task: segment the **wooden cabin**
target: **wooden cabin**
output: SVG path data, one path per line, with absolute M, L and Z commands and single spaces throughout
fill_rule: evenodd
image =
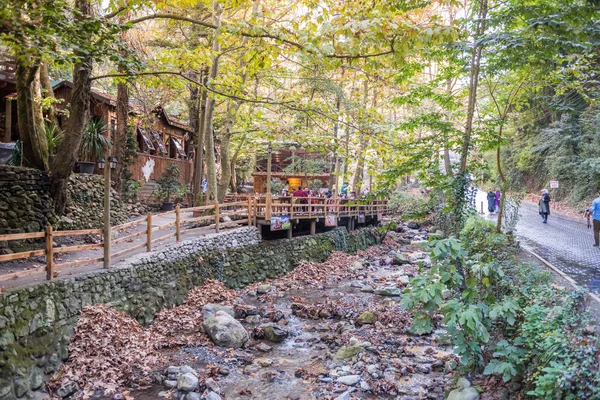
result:
M 327 188 L 330 177 L 330 164 L 322 153 L 312 152 L 302 149 L 296 149 L 291 147 L 287 148 L 276 149 L 271 155 L 271 174 L 272 180 L 280 180 L 287 183 L 290 194 L 300 186 L 304 187 L 309 186 L 316 181 L 320 181 L 320 188 Z M 268 162 L 266 154 L 262 157 L 257 159 L 255 172 L 252 175 L 254 181 L 253 186 L 254 193 L 266 193 L 266 185 L 268 172 L 267 169 Z

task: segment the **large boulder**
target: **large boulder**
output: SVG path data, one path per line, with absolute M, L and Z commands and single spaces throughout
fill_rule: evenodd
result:
M 203 325 L 204 330 L 216 345 L 224 347 L 238 348 L 243 346 L 248 341 L 249 337 L 248 333 L 242 325 L 230 315 L 223 311 L 218 311 L 215 315 L 204 320 Z
M 182 391 L 189 392 L 193 391 L 198 388 L 198 383 L 199 385 L 198 379 L 194 374 L 190 373 L 186 373 L 179 376 L 177 382 L 177 389 Z
M 366 312 L 361 313 L 355 322 L 359 325 L 365 325 L 374 324 L 376 320 L 376 316 L 372 313 L 368 311 L 364 311 Z
M 457 388 L 449 393 L 447 400 L 479 400 L 480 396 L 478 391 L 472 387 L 469 381 L 464 378 L 460 378 L 457 383 Z
M 273 323 L 259 325 L 263 332 L 264 339 L 272 342 L 277 343 L 281 342 L 287 338 L 289 334 L 289 332 L 280 326 Z
M 235 317 L 235 313 L 233 309 L 230 307 L 225 306 L 220 304 L 211 303 L 204 305 L 202 308 L 202 314 L 204 319 L 206 319 L 214 315 L 219 311 L 222 311 L 228 314 L 233 317 Z
M 412 262 L 411 261 L 408 257 L 403 254 L 399 252 L 398 252 L 394 254 L 393 259 L 393 264 L 396 265 L 402 265 L 409 264 Z
M 399 288 L 395 287 L 385 287 L 387 288 L 379 289 L 375 290 L 374 293 L 378 295 L 392 297 L 397 296 L 401 296 L 403 291 Z

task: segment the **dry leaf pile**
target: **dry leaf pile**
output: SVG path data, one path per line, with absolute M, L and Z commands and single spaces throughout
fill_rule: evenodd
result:
M 50 389 L 57 389 L 64 383 L 69 381 L 77 382 L 88 396 L 98 389 L 106 389 L 107 393 L 115 392 L 119 388 L 133 381 L 137 381 L 147 376 L 151 369 L 159 363 L 160 357 L 156 350 L 150 332 L 142 327 L 139 323 L 125 314 L 105 305 L 86 306 L 82 311 L 69 346 L 69 359 L 61 368 L 60 372 L 49 384 Z
M 188 293 L 188 297 L 182 305 L 174 308 L 161 310 L 157 315 L 150 329 L 152 333 L 157 335 L 158 342 L 157 347 L 169 347 L 193 344 L 211 345 L 212 343 L 202 331 L 202 324 L 203 320 L 201 310 L 203 306 L 209 303 L 219 303 L 231 305 L 238 294 L 233 290 L 228 289 L 219 281 L 208 279 L 202 286 L 195 288 Z

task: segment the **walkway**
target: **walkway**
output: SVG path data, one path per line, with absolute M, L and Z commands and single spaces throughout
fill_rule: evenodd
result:
M 520 211 L 521 216 L 516 230 L 516 234 L 523 246 L 529 248 L 550 262 L 573 279 L 579 284 L 596 292 L 600 292 L 600 249 L 592 246 L 594 242 L 592 229 L 588 229 L 584 218 L 578 219 L 561 215 L 556 213 L 551 213 L 547 224 L 543 224 L 538 212 L 537 205 L 524 201 Z M 495 220 L 496 216 L 487 214 L 487 203 L 483 203 L 486 218 Z M 481 192 L 478 196 L 478 210 L 480 209 Z
M 45 264 L 45 255 L 28 259 L 16 260 L 10 263 L 0 263 L 0 273 L 4 273 L 42 266 Z M 54 260 L 59 263 L 87 259 L 95 259 L 103 256 L 103 248 L 87 250 L 63 254 Z M 66 268 L 59 272 L 58 279 L 95 271 L 103 269 L 103 262 L 94 262 L 86 265 Z M 0 287 L 9 288 L 45 281 L 45 272 L 34 275 L 0 282 Z M 214 224 L 204 227 L 207 229 L 190 232 L 182 229 L 182 240 L 215 235 Z M 144 234 L 130 240 L 112 245 L 113 253 L 146 242 L 146 235 Z M 146 252 L 146 246 L 135 250 L 129 251 L 121 256 L 112 258 L 111 266 L 137 254 Z M 146 231 L 146 221 L 140 224 L 123 230 L 117 237 L 120 237 Z M 153 217 L 152 222 L 153 228 L 175 221 L 175 213 L 161 217 Z M 153 249 L 162 248 L 176 243 L 175 237 L 170 237 L 153 245 Z M 175 231 L 175 226 L 161 231 L 154 232 L 152 238 L 156 239 L 168 235 Z M 182 224 L 193 218 L 193 213 L 182 209 L 181 214 L 181 220 Z M 98 237 L 99 243 L 103 240 Z

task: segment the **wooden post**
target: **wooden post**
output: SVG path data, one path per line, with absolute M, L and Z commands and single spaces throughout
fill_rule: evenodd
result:
M 272 208 L 272 204 L 271 193 L 267 193 L 266 196 L 265 203 L 266 201 L 265 219 L 268 221 L 270 221 L 272 213 L 271 206 Z
M 292 220 L 294 215 L 295 199 L 294 197 L 291 198 L 290 207 L 290 213 L 289 211 L 290 217 L 290 221 Z
M 11 140 L 12 132 L 11 133 L 12 123 L 12 100 L 8 99 L 7 98 L 5 105 L 6 105 L 5 120 L 5 130 L 4 137 L 2 141 L 7 143 L 12 141 Z
M 219 209 L 219 201 L 215 202 L 215 230 L 218 234 L 219 230 L 219 224 L 220 220 Z
M 54 272 L 53 269 L 53 234 L 52 225 L 47 225 L 46 228 L 46 233 L 45 237 L 46 243 L 46 260 L 47 280 L 52 280 Z
M 339 199 L 336 195 L 335 204 L 335 210 L 334 210 L 336 214 L 336 221 L 339 221 Z
M 250 226 L 252 225 L 252 219 L 253 221 L 252 214 L 252 203 L 251 196 L 248 196 L 247 207 L 248 221 L 247 225 Z
M 181 229 L 180 212 L 180 208 L 179 203 L 176 207 L 176 241 L 179 242 L 181 241 Z
M 312 203 L 311 199 L 313 198 L 309 197 L 308 200 L 308 218 L 311 219 L 312 217 Z
M 147 214 L 147 251 L 150 252 L 152 248 L 151 244 L 152 240 L 152 215 L 149 211 Z
M 292 239 L 293 235 L 293 223 L 291 223 L 291 227 L 287 230 L 287 237 L 288 239 Z
M 111 168 L 111 164 L 108 150 L 105 153 L 104 180 L 104 227 L 103 242 L 104 256 L 103 261 L 105 270 L 106 269 L 110 268 L 111 258 L 111 232 L 110 209 Z
M 352 218 L 350 217 L 346 217 L 348 218 L 347 221 L 347 231 L 350 232 L 352 231 Z
M 315 235 L 316 231 L 316 221 L 310 221 L 310 235 Z

